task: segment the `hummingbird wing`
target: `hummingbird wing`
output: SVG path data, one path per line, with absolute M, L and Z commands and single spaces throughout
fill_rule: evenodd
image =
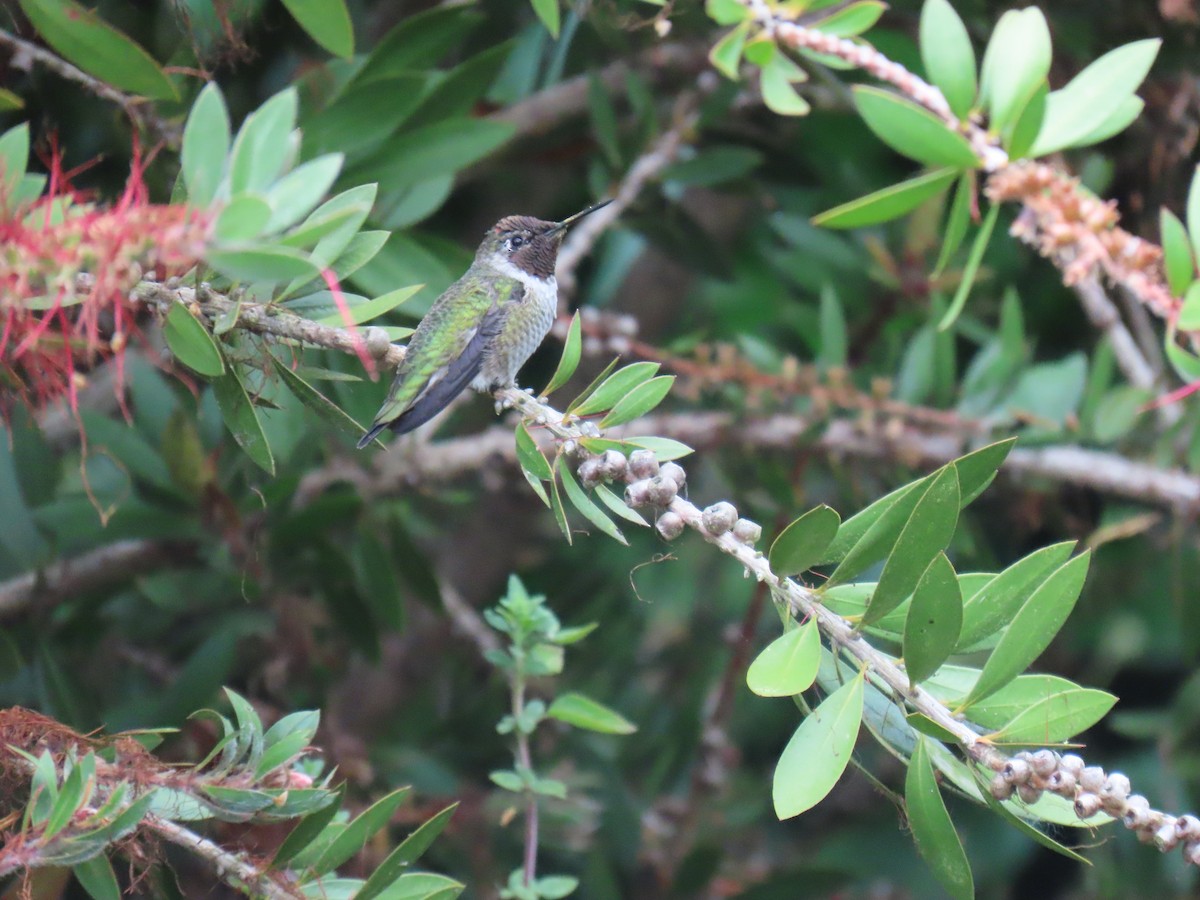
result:
M 404 434 L 422 425 L 448 405 L 450 401 L 465 389 L 480 371 L 488 348 L 499 333 L 506 318 L 505 304 L 491 305 L 475 328 L 464 333 L 465 346 L 450 348 L 450 356 L 433 370 L 423 382 L 419 380 L 420 373 L 407 369 L 408 358 L 398 374 L 387 401 L 377 414 L 373 426 L 359 441 L 358 448 L 363 449 L 384 430 L 390 428 L 395 434 Z M 518 286 L 505 300 L 517 300 L 522 289 Z M 415 355 L 416 335 L 408 348 L 410 355 Z

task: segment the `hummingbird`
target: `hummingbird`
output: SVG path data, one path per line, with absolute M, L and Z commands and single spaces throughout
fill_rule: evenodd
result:
M 385 402 L 357 446 L 364 449 L 386 428 L 399 435 L 416 429 L 446 407 L 467 385 L 481 392 L 515 384 L 516 373 L 546 337 L 557 315 L 556 259 L 567 227 L 611 202 L 606 201 L 587 208 L 557 223 L 523 215 L 507 216 L 487 231 L 471 265 L 463 276 L 438 297 L 413 334 Z

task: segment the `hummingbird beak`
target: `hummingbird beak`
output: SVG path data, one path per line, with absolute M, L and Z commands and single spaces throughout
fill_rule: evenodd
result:
M 571 225 L 580 219 L 607 206 L 613 201 L 610 199 L 590 206 L 579 212 L 559 222 L 551 229 L 547 233 L 550 235 L 555 235 L 564 231 Z

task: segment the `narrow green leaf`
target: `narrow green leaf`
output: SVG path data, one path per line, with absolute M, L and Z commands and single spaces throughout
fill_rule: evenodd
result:
M 787 526 L 773 542 L 769 552 L 770 566 L 777 575 L 784 576 L 796 575 L 806 571 L 818 563 L 836 536 L 841 523 L 840 517 L 832 508 L 823 504 L 807 512 Z
M 835 37 L 846 38 L 856 37 L 873 27 L 888 6 L 879 0 L 861 0 L 842 7 L 827 17 L 815 20 L 810 27 Z
M 964 136 L 950 130 L 943 121 L 925 108 L 890 91 L 861 85 L 853 87 L 855 103 L 866 124 L 884 142 L 898 152 L 927 166 L 963 169 L 977 168 L 981 162 Z
M 550 505 L 556 521 L 569 546 L 573 544 L 573 537 L 562 501 L 558 486 L 558 479 L 552 476 L 549 482 Z M 556 458 L 552 472 L 558 467 L 558 459 Z
M 1200 260 L 1200 166 L 1197 166 L 1193 173 L 1193 177 L 1189 189 L 1186 208 L 1186 217 L 1187 229 L 1196 258 Z
M 1139 97 L 1135 95 L 1124 97 L 1117 101 L 1094 129 L 1074 143 L 1075 147 L 1087 147 L 1101 142 L 1122 132 L 1140 117 L 1145 107 L 1145 102 Z
M 1177 330 L 1174 322 L 1169 322 L 1164 338 L 1164 350 L 1168 360 L 1181 379 L 1189 383 L 1200 380 L 1200 357 L 1186 350 L 1177 343 L 1176 338 Z
M 782 820 L 801 814 L 824 799 L 840 779 L 851 758 L 863 713 L 865 672 L 861 671 L 828 697 L 803 720 L 781 754 L 773 776 L 772 795 L 775 814 Z
M 634 447 L 653 451 L 660 463 L 679 459 L 689 455 L 695 451 L 691 447 L 673 439 L 657 437 L 630 437 L 624 439 L 623 443 Z
M 272 212 L 265 230 L 269 233 L 274 233 L 293 226 L 303 217 L 311 213 L 332 186 L 341 169 L 345 155 L 341 153 L 329 153 L 306 162 L 284 176 L 270 186 L 265 196 Z
M 554 478 L 550 465 L 528 432 L 524 423 L 519 423 L 515 433 L 518 460 L 523 468 L 542 480 L 549 481 Z
M 332 871 L 358 853 L 375 834 L 387 826 L 393 815 L 410 791 L 407 787 L 392 792 L 379 800 L 353 820 L 333 841 L 313 866 L 314 871 L 318 874 L 324 874 Z
M 354 55 L 354 36 L 350 15 L 343 0 L 283 0 L 284 6 L 295 20 L 317 44 L 337 56 L 348 59 Z
M 795 65 L 778 51 L 761 70 L 760 87 L 764 103 L 775 114 L 783 116 L 806 116 L 812 107 L 797 92 L 793 85 L 795 80 L 793 69 Z
M 887 553 L 883 547 L 895 539 L 919 497 L 932 479 L 932 475 L 896 489 L 841 523 L 837 534 L 818 564 L 841 563 L 833 575 L 848 581 Z
M 319 277 L 319 270 L 305 253 L 284 246 L 270 247 L 242 247 L 207 251 L 204 261 L 219 272 L 232 280 L 242 282 L 277 282 L 300 278 L 306 281 Z
M 90 859 L 72 866 L 72 870 L 81 885 L 94 900 L 121 900 L 122 894 L 110 862 L 104 854 L 100 853 Z
M 557 40 L 559 36 L 561 25 L 561 13 L 557 0 L 530 0 L 533 9 L 552 37 Z
M 1021 10 L 1011 10 L 1003 14 L 994 28 L 983 59 L 980 95 L 989 112 L 989 129 L 998 134 L 1015 120 L 1037 88 L 1048 75 L 1052 55 L 1050 32 L 1043 13 L 1034 6 Z
M 616 367 L 619 361 L 619 358 L 613 358 L 608 364 L 578 396 L 568 404 L 565 414 L 569 415 L 573 413 L 575 408 L 591 397 L 601 384 L 603 384 Z
M 579 728 L 606 734 L 630 734 L 637 730 L 637 726 L 618 713 L 590 698 L 576 692 L 567 692 L 556 697 L 546 712 L 547 716 Z
M 944 331 L 953 325 L 965 306 L 966 301 L 977 274 L 999 214 L 1000 204 L 993 204 L 985 215 L 978 231 L 952 303 L 938 325 L 938 329 Z
M 12 196 L 25 176 L 27 168 L 30 149 L 30 135 L 28 123 L 23 123 L 9 129 L 0 136 L 0 197 L 11 207 L 15 206 Z
M 251 240 L 259 236 L 266 228 L 271 216 L 271 208 L 264 195 L 252 192 L 243 192 L 230 200 L 218 214 L 214 228 L 214 233 L 219 242 L 226 243 Z
M 971 211 L 975 195 L 976 176 L 973 171 L 965 171 L 958 180 L 945 224 L 943 243 L 933 273 L 933 277 L 939 276 L 960 247 L 969 227 Z
M 1043 126 L 1047 112 L 1047 104 L 1050 91 L 1048 82 L 1043 81 L 1036 89 L 1015 120 L 1004 132 L 1002 145 L 1013 161 L 1033 156 L 1033 147 Z
M 936 556 L 948 545 L 956 526 L 960 504 L 958 477 L 954 465 L 950 464 L 942 469 L 919 498 L 887 559 L 875 591 L 863 616 L 863 624 L 869 624 L 883 617 L 913 592 L 922 575 Z
M 1017 438 L 1008 438 L 982 447 L 953 461 L 958 474 L 960 493 L 960 508 L 964 508 L 981 494 L 993 481 L 997 472 L 1016 443 Z
M 725 26 L 736 24 L 745 20 L 750 16 L 750 11 L 736 0 L 706 0 L 705 7 L 706 14 L 718 25 Z
M 1190 331 L 1200 328 L 1200 279 L 1190 285 L 1186 291 L 1175 324 L 1176 328 L 1183 331 Z
M 956 169 L 942 169 L 929 172 L 825 211 L 812 218 L 812 223 L 817 226 L 840 229 L 863 227 L 889 221 L 903 216 L 945 189 L 958 174 Z
M 962 119 L 966 117 L 974 103 L 977 88 L 975 55 L 966 27 L 948 0 L 926 0 L 921 12 L 919 38 L 922 61 L 930 81 L 941 90 L 955 115 Z
M 344 785 L 331 792 L 334 799 L 329 805 L 303 818 L 291 831 L 280 846 L 272 861 L 273 866 L 282 868 L 323 833 L 339 811 L 345 788 Z
M 624 501 L 605 485 L 601 484 L 596 486 L 594 491 L 597 497 L 613 512 L 620 517 L 636 525 L 649 528 L 649 523 L 639 514 L 627 506 Z
M 821 287 L 819 318 L 819 329 L 820 343 L 816 360 L 818 365 L 826 369 L 846 366 L 848 358 L 848 343 L 846 319 L 842 304 L 832 284 L 826 284 Z
M 189 204 L 201 208 L 207 208 L 215 198 L 224 173 L 231 142 L 230 120 L 223 97 L 215 82 L 210 82 L 199 94 L 188 116 L 183 135 L 181 166 Z
M 622 544 L 628 546 L 628 541 L 612 521 L 586 494 L 580 486 L 571 472 L 568 465 L 559 465 L 559 474 L 567 497 L 579 512 L 590 522 L 607 535 Z
M 179 301 L 171 304 L 163 326 L 164 336 L 169 347 L 178 360 L 198 374 L 212 378 L 222 375 L 225 371 L 224 361 L 219 348 L 206 327 Z
M 1064 88 L 1049 94 L 1044 124 L 1031 151 L 1037 157 L 1071 147 L 1082 146 L 1084 141 L 1104 125 L 1107 117 L 1118 104 L 1131 96 L 1148 74 L 1161 45 L 1161 39 L 1146 39 L 1126 44 L 1103 55 L 1081 70 Z
M 658 376 L 637 386 L 618 402 L 599 424 L 602 429 L 624 424 L 647 414 L 659 405 L 669 392 L 675 380 L 675 376 Z
M 746 672 L 746 684 L 752 692 L 763 697 L 793 696 L 807 690 L 815 681 L 820 661 L 821 650 L 820 635 L 814 618 L 793 628 L 771 642 L 753 661 Z
M 727 78 L 733 81 L 738 81 L 740 64 L 750 26 L 750 21 L 743 21 L 721 38 L 709 53 L 709 59 L 714 68 Z
M 245 119 L 234 141 L 230 159 L 230 191 L 235 195 L 244 191 L 265 191 L 278 178 L 294 149 L 292 133 L 296 123 L 298 107 L 298 89 L 293 86 L 284 89 L 270 98 Z
M 572 319 L 558 365 L 552 377 L 540 396 L 544 398 L 562 386 L 571 378 L 578 366 L 581 356 L 582 341 L 581 334 L 581 320 L 577 311 Z
M 1079 688 L 1045 697 L 1031 704 L 990 735 L 989 739 L 996 742 L 1029 743 L 1048 745 L 1067 741 L 1101 720 L 1116 703 L 1116 696 L 1101 690 Z M 974 719 L 975 707 L 971 711 Z
M 971 900 L 974 896 L 974 884 L 968 859 L 941 796 L 927 750 L 927 738 L 919 738 L 910 762 L 905 783 L 905 803 L 908 820 L 918 851 L 948 893 L 959 900 Z
M 24 101 L 20 96 L 9 90 L 0 88 L 0 112 L 6 112 L 24 108 Z
M 411 186 L 436 177 L 454 174 L 486 157 L 513 137 L 515 126 L 510 123 L 466 116 L 442 120 L 432 124 L 403 131 L 387 141 L 365 161 L 354 167 L 350 175 L 355 181 L 377 181 L 386 184 L 391 191 Z
M 354 305 L 349 308 L 349 322 L 355 325 L 366 324 L 393 310 L 409 300 L 423 288 L 423 283 L 393 290 L 365 303 Z M 345 327 L 347 323 L 346 317 L 340 312 L 316 319 L 314 320 L 320 324 Z
M 316 389 L 286 363 L 273 355 L 269 355 L 275 369 L 291 393 L 322 420 L 343 432 L 357 438 L 362 436 L 364 429 L 337 404 Z
M 412 832 L 375 870 L 354 896 L 354 900 L 372 900 L 397 883 L 406 868 L 414 864 L 443 831 L 458 807 L 457 802 L 440 811 Z
M 1042 548 L 1014 563 L 1003 572 L 995 576 L 975 594 L 965 599 L 963 625 L 956 650 L 965 650 L 1004 627 L 1037 587 L 1067 560 L 1075 546 L 1075 541 L 1068 541 Z
M 1008 683 L 1039 657 L 1053 639 L 1071 611 L 1082 589 L 1090 561 L 1090 550 L 1064 564 L 1042 583 L 1014 616 L 1008 629 L 990 656 L 973 688 L 961 705 L 964 710 Z
M 70 0 L 20 0 L 21 8 L 39 34 L 59 53 L 87 73 L 121 90 L 160 100 L 178 101 L 178 94 L 174 86 L 155 60 L 140 46 L 125 35 L 102 20 L 97 13 Z
M 1178 217 L 1165 207 L 1160 210 L 1160 230 L 1164 259 L 1164 267 L 1172 294 L 1177 297 L 1182 297 L 1194 279 L 1196 274 L 1194 258 L 1186 229 Z
M 609 376 L 589 395 L 569 412 L 580 417 L 608 411 L 637 387 L 653 378 L 661 366 L 657 363 L 649 362 L 639 362 L 623 367 Z
M 230 367 L 224 374 L 212 382 L 214 394 L 224 422 L 238 444 L 252 460 L 269 474 L 274 475 L 275 468 L 273 455 L 256 411 L 250 401 L 236 367 Z
M 959 637 L 963 620 L 963 601 L 956 573 L 942 551 L 932 561 L 915 588 L 904 627 L 903 654 L 906 672 L 912 685 L 923 682 L 939 668 L 953 652 Z

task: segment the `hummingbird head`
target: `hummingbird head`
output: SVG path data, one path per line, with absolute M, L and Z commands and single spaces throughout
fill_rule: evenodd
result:
M 568 227 L 582 217 L 602 208 L 611 200 L 587 208 L 559 222 L 547 221 L 528 216 L 517 215 L 505 217 L 488 231 L 480 248 L 478 256 L 507 262 L 539 279 L 547 279 L 553 276 L 558 252 Z

